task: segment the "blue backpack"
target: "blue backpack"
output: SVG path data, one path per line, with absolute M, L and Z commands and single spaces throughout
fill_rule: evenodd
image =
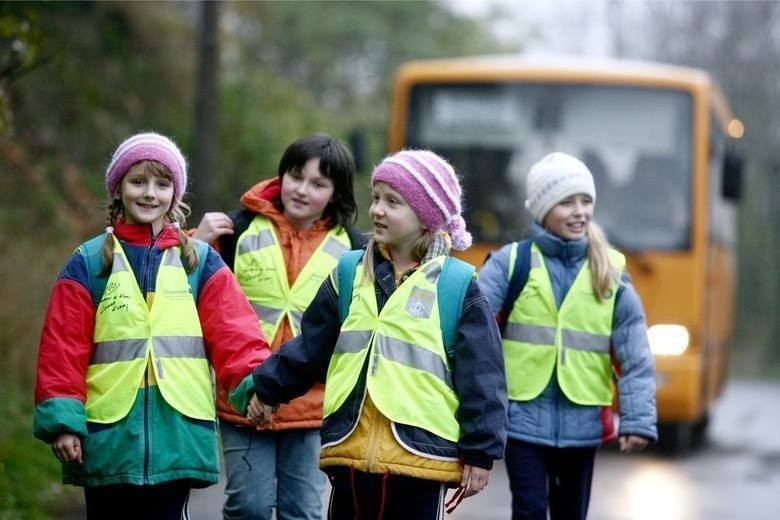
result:
M 458 259 L 448 256 L 444 262 L 437 287 L 437 298 L 441 323 L 444 346 L 448 356 L 453 358 L 455 341 L 457 337 L 457 329 L 460 319 L 464 298 L 475 271 L 473 266 Z M 364 250 L 353 250 L 343 254 L 339 259 L 337 270 L 339 293 L 339 313 L 342 322 L 346 319 L 351 301 L 354 278 L 357 267 L 364 254 Z

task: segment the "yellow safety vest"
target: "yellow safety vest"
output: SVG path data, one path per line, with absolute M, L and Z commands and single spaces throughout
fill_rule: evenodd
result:
M 290 288 L 285 263 L 271 220 L 262 216 L 256 216 L 237 242 L 234 269 L 236 278 L 255 311 L 267 338 L 272 343 L 284 317 L 288 317 L 293 335 L 299 335 L 302 314 L 311 302 L 324 279 L 337 264 L 339 256 L 351 248 L 349 237 L 345 229 L 339 226 L 332 228 L 306 264 Z
M 324 400 L 324 417 L 335 412 L 343 405 L 359 379 L 366 358 L 370 356 L 366 378 L 367 390 L 377 408 L 393 422 L 422 428 L 450 441 L 457 442 L 460 436 L 460 428 L 455 415 L 459 402 L 453 387 L 450 365 L 444 348 L 437 296 L 437 284 L 446 256 L 439 256 L 421 266 L 391 295 L 379 313 L 373 285 L 364 279 L 362 261 L 355 273 L 352 298 L 348 315 L 343 324 L 329 365 Z
M 528 401 L 541 394 L 555 370 L 561 389 L 570 400 L 581 405 L 611 405 L 613 396 L 610 342 L 617 284 L 610 289 L 608 298 L 599 303 L 593 291 L 589 261 L 585 261 L 558 310 L 547 269 L 541 252 L 534 243 L 531 249 L 530 268 L 528 280 L 512 308 L 503 335 L 503 344 L 509 396 L 511 400 Z M 625 267 L 625 256 L 611 249 L 608 255 L 612 265 L 621 273 Z
M 107 281 L 105 290 L 97 308 L 93 342 L 93 351 L 87 371 L 87 398 L 86 409 L 88 420 L 100 423 L 112 423 L 124 418 L 131 409 L 147 366 L 151 362 L 159 389 L 167 403 L 187 417 L 205 420 L 215 420 L 215 410 L 211 376 L 198 315 L 186 274 L 181 262 L 179 247 L 165 250 L 157 275 L 155 296 L 150 310 L 139 287 L 129 262 L 119 241 L 114 237 L 114 255 L 112 271 Z

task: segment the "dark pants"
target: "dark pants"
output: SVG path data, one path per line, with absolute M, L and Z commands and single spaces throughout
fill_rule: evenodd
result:
M 387 474 L 377 474 L 352 471 L 348 468 L 339 468 L 335 471 L 329 467 L 328 476 L 332 486 L 332 492 L 328 509 L 328 519 L 333 520 L 438 520 L 443 519 L 444 501 L 446 485 L 439 482 Z
M 191 484 L 189 480 L 180 480 L 152 486 L 116 485 L 84 487 L 88 520 L 95 520 L 123 518 L 141 518 L 151 520 L 180 520 L 189 518 L 188 505 Z
M 548 503 L 551 520 L 585 520 L 589 504 L 596 448 L 559 448 L 542 446 L 509 439 L 505 453 L 505 462 L 509 478 L 512 497 L 512 520 L 547 520 Z

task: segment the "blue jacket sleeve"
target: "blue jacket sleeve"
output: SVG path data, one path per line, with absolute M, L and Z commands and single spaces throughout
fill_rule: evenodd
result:
M 657 416 L 655 396 L 654 363 L 648 340 L 646 320 L 641 300 L 626 275 L 616 299 L 613 321 L 612 343 L 619 368 L 620 375 L 617 382 L 620 414 L 619 435 L 638 435 L 653 441 L 657 441 Z
M 479 271 L 478 281 L 480 288 L 487 299 L 491 310 L 494 316 L 498 314 L 501 309 L 509 287 L 509 280 L 508 278 L 511 244 L 507 244 L 497 251 L 493 251 Z

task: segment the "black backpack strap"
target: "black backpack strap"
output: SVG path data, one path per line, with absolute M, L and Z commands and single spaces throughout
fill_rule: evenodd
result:
M 220 254 L 224 261 L 233 272 L 234 268 L 234 263 L 237 243 L 238 239 L 247 229 L 256 215 L 256 213 L 245 209 L 241 209 L 227 214 L 233 222 L 234 229 L 234 233 L 223 235 L 218 238 L 218 242 Z
M 530 261 L 531 247 L 533 243 L 533 239 L 526 239 L 518 242 L 516 252 L 514 264 L 509 282 L 509 286 L 499 314 L 498 324 L 502 332 L 516 300 L 522 291 L 528 279 L 530 268 Z
M 366 234 L 353 227 L 347 228 L 347 233 L 350 240 L 351 245 L 351 249 L 356 250 L 363 249 L 366 247 L 368 240 Z

